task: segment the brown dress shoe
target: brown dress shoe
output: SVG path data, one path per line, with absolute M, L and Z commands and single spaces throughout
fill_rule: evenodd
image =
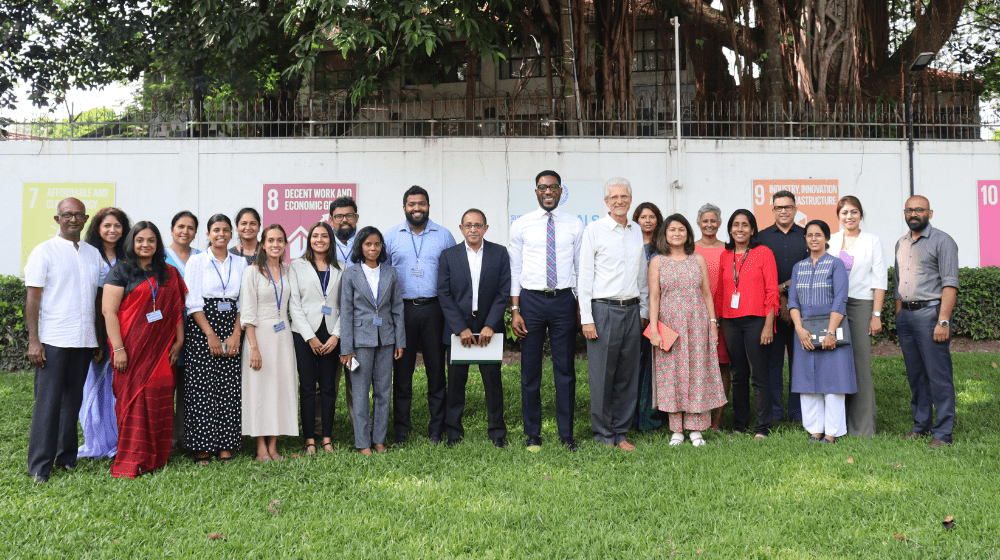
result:
M 627 451 L 632 451 L 636 449 L 636 447 L 632 444 L 627 441 L 628 440 L 623 440 L 617 444 L 617 448 Z
M 949 446 L 949 442 L 945 442 L 934 438 L 929 442 L 929 448 L 933 449 L 938 448 Z

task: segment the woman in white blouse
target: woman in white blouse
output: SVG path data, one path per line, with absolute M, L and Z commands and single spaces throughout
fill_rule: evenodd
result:
M 185 344 L 186 356 L 184 404 L 185 409 L 183 447 L 195 451 L 195 464 L 207 465 L 212 454 L 218 453 L 219 461 L 226 462 L 232 458 L 231 451 L 239 447 L 241 442 L 241 378 L 240 341 L 242 333 L 238 301 L 243 274 L 248 265 L 246 259 L 227 252 L 227 246 L 232 237 L 232 223 L 226 215 L 217 214 L 209 218 L 207 228 L 209 250 L 189 257 L 184 278 L 188 288 L 186 303 Z
M 883 307 L 887 282 L 887 272 L 881 240 L 874 234 L 860 231 L 860 223 L 864 216 L 861 202 L 857 197 L 849 195 L 841 198 L 836 209 L 842 230 L 832 235 L 829 242 L 830 252 L 845 263 L 849 276 L 849 296 L 847 306 L 847 314 L 851 328 L 853 354 L 857 379 L 857 393 L 847 395 L 846 401 L 848 434 L 868 438 L 874 436 L 876 425 L 876 404 L 871 369 L 871 336 L 882 331 L 881 311 Z
M 308 245 L 303 257 L 292 261 L 288 275 L 291 293 L 289 304 L 298 374 L 302 428 L 306 454 L 316 454 L 315 433 L 316 420 L 315 407 L 316 384 L 320 387 L 322 447 L 326 452 L 333 452 L 332 428 L 341 373 L 339 354 L 339 343 L 341 330 L 339 296 L 342 271 L 337 261 L 333 229 L 325 222 L 318 222 L 307 232 Z M 350 382 L 348 381 L 348 398 L 350 398 Z

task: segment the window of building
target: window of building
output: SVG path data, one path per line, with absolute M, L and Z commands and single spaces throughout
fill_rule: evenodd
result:
M 500 60 L 499 73 L 499 79 L 511 79 L 545 77 L 550 70 L 557 64 L 556 59 L 561 50 L 561 45 L 557 43 L 552 44 L 552 56 L 547 60 L 537 51 L 541 44 L 536 47 L 536 43 L 529 38 L 524 45 L 513 46 L 504 51 L 505 59 Z
M 634 34 L 634 49 L 632 70 L 636 72 L 672 71 L 674 65 L 673 46 L 674 46 L 672 33 L 661 36 L 658 29 L 635 29 Z M 685 68 L 686 61 L 683 45 L 681 51 L 681 70 Z

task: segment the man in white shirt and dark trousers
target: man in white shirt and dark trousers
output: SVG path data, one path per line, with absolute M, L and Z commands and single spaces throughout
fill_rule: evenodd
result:
M 512 222 L 508 247 L 511 265 L 512 327 L 515 335 L 522 339 L 522 413 L 528 451 L 539 451 L 541 443 L 541 406 L 540 387 L 543 357 L 542 350 L 546 329 L 549 333 L 556 395 L 556 418 L 561 442 L 573 451 L 577 450 L 573 429 L 576 378 L 574 364 L 574 352 L 578 305 L 574 291 L 579 263 L 580 246 L 584 225 L 578 217 L 561 211 L 557 208 L 562 193 L 561 178 L 555 171 L 545 170 L 536 175 L 536 195 L 540 208 Z
M 584 231 L 580 254 L 578 288 L 582 330 L 587 340 L 592 429 L 595 442 L 630 451 L 636 448 L 625 439 L 634 417 L 638 387 L 640 339 L 649 315 L 649 294 L 642 232 L 638 225 L 627 218 L 632 199 L 630 182 L 617 176 L 604 184 L 604 200 L 610 211 L 607 215 L 589 224 Z
M 76 465 L 78 446 L 77 420 L 83 397 L 83 388 L 90 360 L 100 361 L 101 349 L 97 342 L 97 327 L 94 319 L 99 316 L 98 283 L 102 262 L 98 249 L 80 241 L 80 235 L 89 216 L 83 203 L 75 198 L 66 198 L 58 204 L 55 218 L 60 230 L 57 236 L 38 245 L 29 255 L 24 271 L 27 291 L 26 312 L 29 337 L 28 359 L 36 369 L 34 379 L 34 405 L 29 438 L 28 461 L 29 474 L 38 485 L 47 482 L 53 466 L 69 470 Z
M 504 316 L 510 295 L 510 263 L 507 249 L 501 245 L 485 241 L 483 236 L 489 227 L 484 213 L 477 209 L 470 209 L 463 215 L 460 226 L 465 242 L 444 250 L 441 255 L 438 270 L 438 295 L 445 322 L 444 343 L 451 346 L 453 335 L 458 336 L 463 346 L 488 346 L 493 336 L 505 336 Z M 479 368 L 483 383 L 488 422 L 488 436 L 497 448 L 505 448 L 507 430 L 503 416 L 504 410 L 501 363 L 479 363 Z M 465 396 L 469 367 L 467 363 L 451 363 L 448 367 L 448 384 L 446 422 L 449 447 L 453 446 L 465 436 L 462 421 L 466 401 Z

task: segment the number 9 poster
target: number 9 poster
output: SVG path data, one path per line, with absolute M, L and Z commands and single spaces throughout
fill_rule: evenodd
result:
M 980 267 L 991 266 L 1000 266 L 1000 245 L 996 241 L 1000 219 L 1000 192 L 1000 180 L 980 180 L 978 184 L 978 200 L 980 263 Z

